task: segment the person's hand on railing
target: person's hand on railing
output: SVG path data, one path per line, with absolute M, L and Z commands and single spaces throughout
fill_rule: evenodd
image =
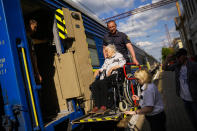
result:
M 138 63 L 137 59 L 133 59 L 133 63 L 136 64 L 137 67 L 139 65 L 139 61 Z

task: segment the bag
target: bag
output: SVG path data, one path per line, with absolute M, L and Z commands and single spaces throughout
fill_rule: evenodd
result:
M 128 126 L 129 121 L 131 118 L 131 116 L 127 116 L 126 118 L 121 119 L 117 125 L 118 128 L 127 128 Z

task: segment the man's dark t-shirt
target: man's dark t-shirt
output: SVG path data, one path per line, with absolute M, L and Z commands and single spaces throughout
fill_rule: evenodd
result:
M 120 32 L 116 31 L 118 32 L 114 35 L 113 35 L 110 33 L 105 34 L 104 37 L 103 41 L 103 45 L 106 46 L 109 44 L 114 44 L 118 52 L 122 54 L 126 60 L 127 61 L 129 61 L 128 52 L 128 50 L 126 46 L 127 43 L 131 43 L 131 42 L 128 37 L 125 33 Z

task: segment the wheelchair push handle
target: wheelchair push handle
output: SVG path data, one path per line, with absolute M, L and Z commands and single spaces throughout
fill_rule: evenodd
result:
M 141 66 L 134 63 L 127 63 L 123 66 L 124 74 L 127 80 L 132 80 L 137 78 L 131 77 L 130 79 L 127 75 L 126 70 L 126 65 L 131 65 L 132 66 L 133 65 L 138 66 L 139 69 L 141 69 Z

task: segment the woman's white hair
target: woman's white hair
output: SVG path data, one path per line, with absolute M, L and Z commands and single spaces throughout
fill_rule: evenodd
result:
M 110 44 L 106 46 L 105 49 L 107 49 L 112 50 L 115 54 L 117 52 L 116 47 L 114 45 Z

